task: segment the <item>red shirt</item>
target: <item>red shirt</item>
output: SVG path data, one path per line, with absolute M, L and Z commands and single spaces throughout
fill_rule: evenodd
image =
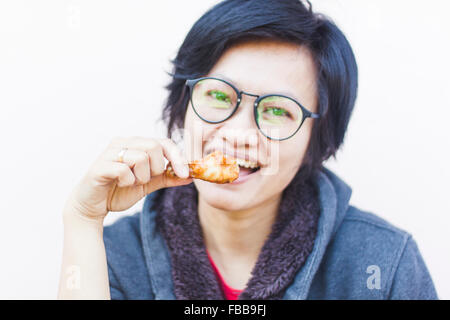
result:
M 208 257 L 213 268 L 215 272 L 221 286 L 226 299 L 229 300 L 237 300 L 237 299 L 239 295 L 243 290 L 238 290 L 231 287 L 227 285 L 213 261 L 207 250 Z

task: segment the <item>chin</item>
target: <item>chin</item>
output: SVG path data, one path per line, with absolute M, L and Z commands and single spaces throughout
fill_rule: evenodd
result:
M 244 192 L 235 190 L 223 185 L 211 183 L 200 180 L 194 180 L 194 183 L 198 191 L 200 197 L 212 207 L 222 210 L 230 211 L 234 211 L 243 210 L 252 207 L 256 198 L 254 192 Z

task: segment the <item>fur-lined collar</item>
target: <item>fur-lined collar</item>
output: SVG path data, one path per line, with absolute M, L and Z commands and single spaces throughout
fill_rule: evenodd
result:
M 281 299 L 287 289 L 313 249 L 320 209 L 319 199 L 316 185 L 312 183 L 313 179 L 305 181 L 299 177 L 295 177 L 289 186 L 284 190 L 278 214 L 272 230 L 259 255 L 246 287 L 238 299 Z M 169 250 L 172 268 L 172 275 L 175 297 L 180 300 L 185 299 L 202 300 L 215 299 L 224 299 L 223 293 L 208 258 L 199 221 L 197 208 L 198 194 L 194 184 L 159 190 L 152 208 L 157 211 L 156 222 L 165 240 Z

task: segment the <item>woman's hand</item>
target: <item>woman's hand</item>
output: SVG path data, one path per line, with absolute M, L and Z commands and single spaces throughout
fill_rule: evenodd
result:
M 168 139 L 153 139 L 133 137 L 131 138 L 115 138 L 98 157 L 74 189 L 66 202 L 63 215 L 64 225 L 64 241 L 62 265 L 58 295 L 59 299 L 110 299 L 110 293 L 106 254 L 103 238 L 103 220 L 109 211 L 122 211 L 129 208 L 146 195 L 158 189 L 191 183 L 193 178 L 188 178 L 188 168 L 187 163 L 174 143 Z M 171 163 L 177 176 L 169 177 L 164 173 L 166 159 Z M 123 158 L 120 162 L 119 153 L 125 148 Z M 73 285 L 74 280 L 77 285 Z
M 169 139 L 156 139 L 137 137 L 129 138 L 114 138 L 92 165 L 79 183 L 74 189 L 66 203 L 65 212 L 75 212 L 85 217 L 102 220 L 109 211 L 122 211 L 128 209 L 145 196 L 150 193 L 162 188 L 183 185 L 192 182 L 192 178 L 188 178 L 189 169 L 186 161 L 173 141 Z M 165 158 L 171 163 L 177 176 L 172 178 L 164 174 L 165 166 Z M 121 163 L 119 159 L 119 152 L 126 147 Z

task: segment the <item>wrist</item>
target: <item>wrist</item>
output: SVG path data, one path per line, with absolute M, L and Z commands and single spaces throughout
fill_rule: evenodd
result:
M 70 204 L 67 204 L 64 209 L 63 214 L 63 222 L 65 226 L 70 225 L 81 225 L 85 224 L 99 226 L 103 226 L 104 219 L 106 215 L 99 215 L 99 216 L 88 214 L 78 209 L 74 206 Z

